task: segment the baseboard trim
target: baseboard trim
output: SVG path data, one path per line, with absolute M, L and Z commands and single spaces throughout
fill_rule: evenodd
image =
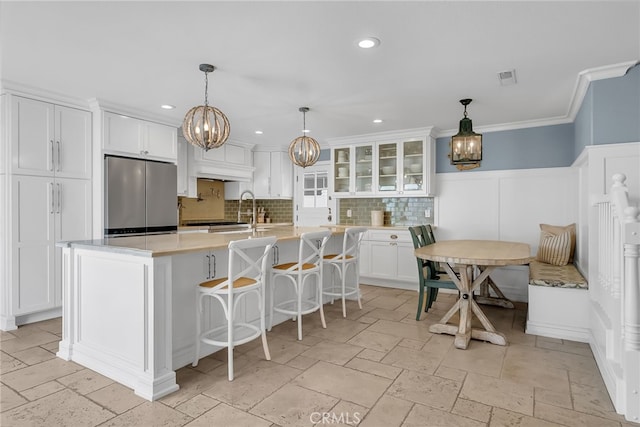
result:
M 558 325 L 541 322 L 533 322 L 528 319 L 525 332 L 529 334 L 553 338 L 562 339 L 586 343 L 590 343 L 590 331 L 585 328 L 579 328 L 562 325 Z

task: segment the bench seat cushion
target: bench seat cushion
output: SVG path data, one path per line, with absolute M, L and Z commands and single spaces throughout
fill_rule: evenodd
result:
M 529 265 L 530 271 L 529 275 L 530 279 L 529 284 L 538 286 L 553 287 L 588 289 L 588 283 L 573 264 L 569 264 L 562 266 L 558 266 L 545 263 L 536 260 L 532 260 Z

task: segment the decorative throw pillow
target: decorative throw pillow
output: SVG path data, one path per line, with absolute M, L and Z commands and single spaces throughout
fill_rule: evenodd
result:
M 569 231 L 571 240 L 570 247 L 570 253 L 568 263 L 573 263 L 574 259 L 575 248 L 576 242 L 576 223 L 571 224 L 566 226 L 558 226 L 546 224 L 540 224 L 540 230 L 556 235 L 558 235 L 566 231 Z
M 556 235 L 543 231 L 541 231 L 540 242 L 536 258 L 539 261 L 550 264 L 559 266 L 563 266 L 568 264 L 570 253 L 570 248 L 571 240 L 569 231 Z

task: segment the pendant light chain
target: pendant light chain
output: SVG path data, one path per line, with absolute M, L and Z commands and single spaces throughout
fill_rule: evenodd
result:
M 208 72 L 205 72 L 205 99 L 204 103 L 205 107 L 208 106 Z

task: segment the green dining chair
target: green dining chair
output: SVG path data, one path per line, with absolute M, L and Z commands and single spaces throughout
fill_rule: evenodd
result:
M 438 293 L 438 289 L 442 288 L 458 290 L 453 282 L 449 280 L 442 280 L 436 267 L 436 263 L 432 261 L 423 259 L 416 257 L 418 269 L 419 285 L 419 299 L 416 320 L 420 320 L 424 298 L 424 292 L 426 287 L 427 295 L 427 299 L 425 311 L 426 313 L 436 299 Z M 423 226 L 414 226 L 409 228 L 415 249 L 434 243 L 433 233 L 429 233 L 428 227 Z

